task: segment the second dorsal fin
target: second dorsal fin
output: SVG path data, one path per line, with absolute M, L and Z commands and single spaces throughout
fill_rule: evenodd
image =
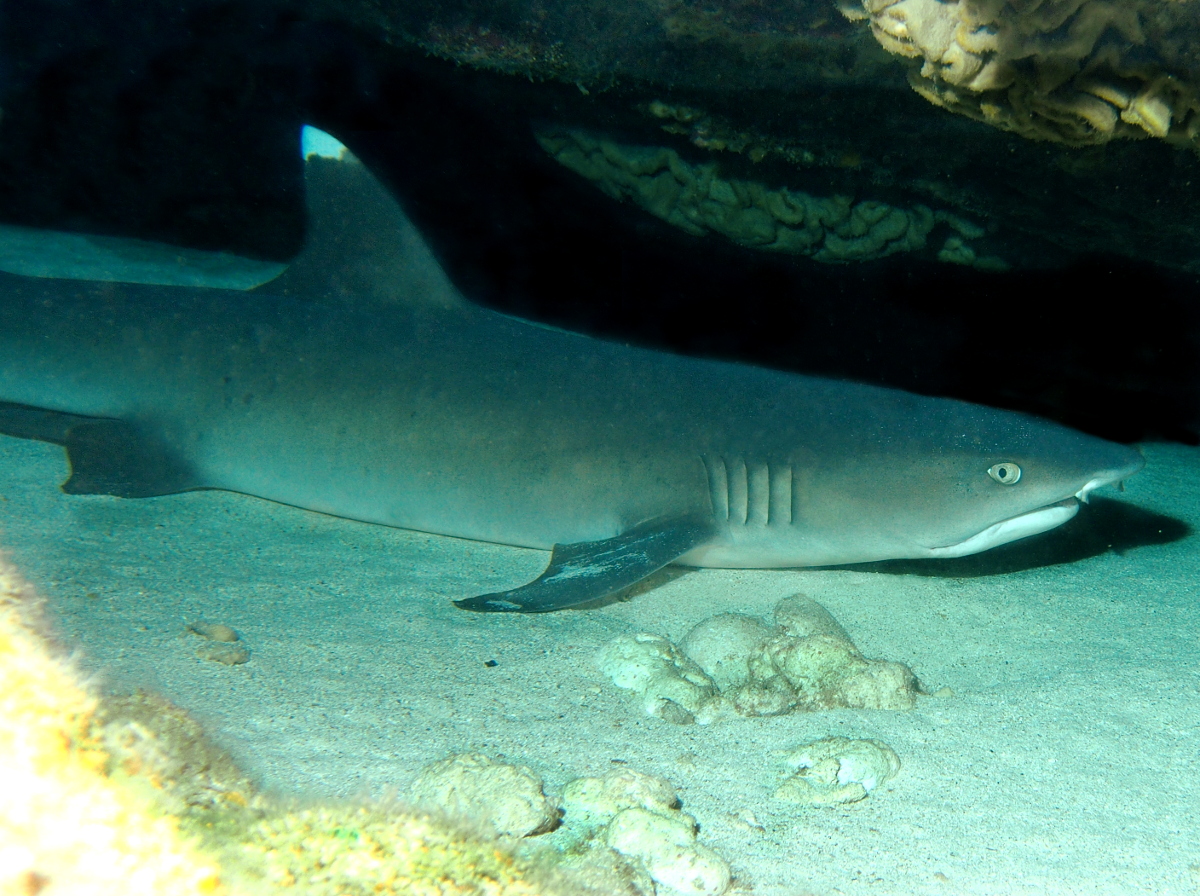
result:
M 419 306 L 432 310 L 463 308 L 465 303 L 417 229 L 394 198 L 363 164 L 331 135 L 310 126 L 305 126 L 300 140 L 304 156 L 307 221 L 305 247 L 279 277 L 257 288 L 263 293 L 342 299 L 364 298 L 378 302 Z

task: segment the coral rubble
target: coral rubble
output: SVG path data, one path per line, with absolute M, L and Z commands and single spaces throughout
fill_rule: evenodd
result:
M 678 647 L 662 636 L 645 633 L 620 636 L 602 647 L 597 657 L 600 668 L 617 686 L 638 693 L 646 713 L 677 724 L 706 723 L 737 715 L 750 717 L 838 707 L 873 709 L 912 709 L 921 687 L 908 667 L 899 663 L 865 659 L 844 630 L 823 607 L 801 594 L 781 601 L 775 608 L 775 626 L 742 614 L 718 614 L 696 625 Z
M 410 786 L 411 799 L 419 806 L 429 806 L 464 820 L 483 819 L 500 835 L 523 837 L 544 833 L 557 825 L 560 813 L 545 795 L 541 779 L 528 768 L 500 762 L 480 753 L 469 752 L 454 755 L 424 767 Z
M 461 753 L 432 763 L 420 771 L 409 789 L 413 799 L 421 805 L 452 818 L 487 825 L 508 835 L 537 840 L 562 818 L 562 825 L 542 839 L 564 855 L 563 865 L 604 891 L 654 896 L 721 896 L 731 884 L 731 871 L 727 862 L 710 848 L 697 842 L 697 821 L 680 809 L 675 789 L 666 780 L 629 769 L 615 770 L 600 778 L 586 777 L 572 780 L 563 787 L 560 810 L 543 792 L 543 782 L 531 769 L 496 760 L 479 753 Z
M 730 887 L 731 871 L 727 862 L 713 850 L 697 842 L 697 825 L 695 819 L 681 810 L 673 787 L 664 779 L 627 769 L 619 769 L 599 778 L 585 777 L 570 782 L 564 787 L 562 799 L 565 815 L 563 836 L 569 842 L 588 844 L 593 853 L 606 845 L 648 876 L 663 892 L 693 896 L 719 896 Z
M 874 788 L 894 778 L 901 766 L 899 758 L 891 748 L 879 741 L 867 739 L 854 740 L 843 737 L 827 737 L 789 750 L 785 759 L 794 771 L 776 791 L 775 798 L 810 806 L 831 806 L 863 800 Z

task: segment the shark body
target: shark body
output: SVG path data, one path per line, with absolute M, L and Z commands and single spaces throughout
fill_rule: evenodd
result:
M 555 551 L 544 575 L 519 589 L 456 601 L 473 610 L 543 612 L 602 598 L 671 563 L 716 567 L 794 567 L 969 554 L 1052 528 L 1071 518 L 1093 489 L 1129 477 L 1143 465 L 1136 451 L 1025 415 L 866 385 L 652 352 L 529 324 L 472 305 L 460 296 L 399 206 L 353 157 L 309 157 L 306 166 L 310 227 L 307 248 L 281 277 L 250 292 L 191 287 L 0 276 L 0 432 L 63 444 L 73 467 L 65 491 L 139 497 L 203 488 L 227 489 L 338 516 L 434 533 Z

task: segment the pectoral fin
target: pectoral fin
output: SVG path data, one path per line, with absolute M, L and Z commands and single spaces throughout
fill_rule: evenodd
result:
M 150 497 L 175 493 L 204 487 L 186 464 L 166 444 L 143 431 L 138 425 L 119 419 L 89 417 L 15 404 L 0 402 L 0 434 L 49 442 L 66 448 L 72 473 L 61 488 L 68 494 L 101 494 L 130 498 Z
M 555 611 L 606 597 L 643 579 L 672 562 L 713 536 L 714 529 L 711 522 L 703 518 L 685 517 L 652 520 L 610 539 L 554 546 L 550 562 L 544 573 L 533 582 L 509 591 L 483 595 L 453 602 L 460 608 L 480 612 L 508 612 L 537 613 Z

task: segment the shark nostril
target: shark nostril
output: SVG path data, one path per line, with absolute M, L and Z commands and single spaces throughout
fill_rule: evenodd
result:
M 987 473 L 991 478 L 1000 483 L 1006 485 L 1014 485 L 1021 477 L 1021 469 L 1017 464 L 1009 462 L 1003 462 L 994 465 L 988 469 Z

